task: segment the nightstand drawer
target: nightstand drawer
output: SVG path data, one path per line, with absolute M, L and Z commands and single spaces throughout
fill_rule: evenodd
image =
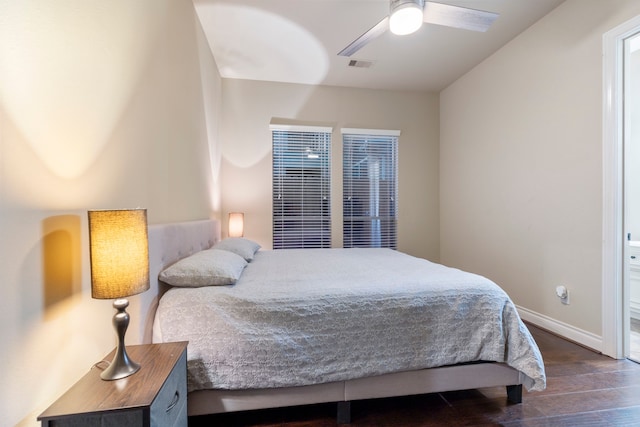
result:
M 106 414 L 91 414 L 76 416 L 50 421 L 48 425 L 50 427 L 112 427 L 135 426 L 140 426 L 144 425 L 144 419 L 143 414 L 139 411 L 119 411 L 121 412 Z
M 186 352 L 184 352 L 179 359 L 153 403 L 150 410 L 151 426 L 164 426 L 187 427 L 187 419 L 184 415 L 186 408 L 187 387 L 186 386 Z

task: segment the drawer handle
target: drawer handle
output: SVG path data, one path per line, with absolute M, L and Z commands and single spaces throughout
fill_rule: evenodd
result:
M 636 257 L 637 256 L 633 255 L 632 254 L 631 259 L 636 259 Z
M 167 414 L 169 412 L 178 404 L 180 397 L 179 391 L 176 391 L 173 399 L 168 406 L 166 410 Z

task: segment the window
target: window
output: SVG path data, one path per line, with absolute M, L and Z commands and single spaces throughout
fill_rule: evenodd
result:
M 351 129 L 343 129 L 343 231 L 344 247 L 383 247 L 397 249 L 397 146 L 399 131 L 386 131 Z
M 330 162 L 331 128 L 272 125 L 273 159 L 273 249 L 296 248 L 329 248 L 331 244 L 330 189 Z

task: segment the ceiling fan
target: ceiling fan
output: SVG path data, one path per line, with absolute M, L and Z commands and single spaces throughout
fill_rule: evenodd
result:
M 475 31 L 486 32 L 499 15 L 496 13 L 445 4 L 431 1 L 419 0 L 390 0 L 390 14 L 339 52 L 340 56 L 351 56 L 371 41 L 385 32 L 389 29 L 395 34 L 402 35 L 409 34 L 419 29 L 423 22 L 433 24 Z

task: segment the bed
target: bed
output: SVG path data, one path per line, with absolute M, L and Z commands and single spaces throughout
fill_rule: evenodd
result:
M 507 294 L 486 278 L 385 249 L 257 250 L 249 239 L 219 239 L 219 224 L 209 220 L 149 227 L 152 286 L 144 326 L 145 342 L 188 341 L 189 415 L 197 415 L 330 402 L 338 402 L 338 422 L 349 423 L 349 402 L 355 400 L 500 386 L 506 386 L 506 396 L 512 403 L 521 403 L 523 385 L 530 390 L 543 390 L 546 382 L 541 354 Z M 217 262 L 213 281 L 201 268 Z M 153 318 L 153 329 L 147 324 Z

